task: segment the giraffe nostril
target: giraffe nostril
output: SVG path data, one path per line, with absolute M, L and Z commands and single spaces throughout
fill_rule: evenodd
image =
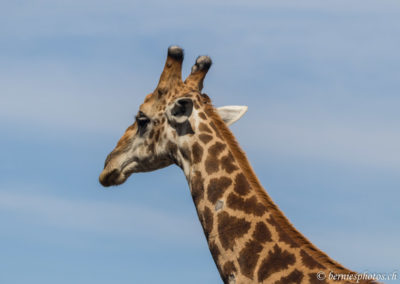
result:
M 100 176 L 99 180 L 102 185 L 106 187 L 117 184 L 117 180 L 120 175 L 120 173 L 118 169 L 115 169 L 105 174 L 100 175 Z

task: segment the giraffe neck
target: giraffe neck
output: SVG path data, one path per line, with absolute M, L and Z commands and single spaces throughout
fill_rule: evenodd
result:
M 244 283 L 280 281 L 276 283 L 291 283 L 290 280 L 308 283 L 329 283 L 328 279 L 324 281 L 317 280 L 316 275 L 318 271 L 341 273 L 347 273 L 351 272 L 334 261 L 313 245 L 300 233 L 295 229 L 266 193 L 253 171 L 244 153 L 240 148 L 232 134 L 225 124 L 215 113 L 209 127 L 200 123 L 199 129 L 205 129 L 190 147 L 191 154 L 190 165 L 184 169 L 199 218 L 209 245 L 212 256 L 225 283 Z

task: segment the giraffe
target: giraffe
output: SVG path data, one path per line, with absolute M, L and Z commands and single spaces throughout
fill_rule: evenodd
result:
M 372 281 L 348 279 L 354 276 L 353 272 L 345 268 L 317 248 L 298 231 L 278 208 L 263 188 L 239 145 L 228 126 L 238 120 L 248 109 L 244 106 L 230 106 L 215 108 L 206 94 L 202 93 L 203 81 L 212 63 L 208 56 L 199 56 L 185 81 L 181 77 L 183 57 L 183 49 L 177 46 L 169 46 L 165 65 L 156 88 L 153 92 L 147 95 L 136 116 L 136 120 L 125 132 L 118 142 L 115 148 L 107 157 L 99 181 L 104 187 L 122 184 L 132 173 L 152 171 L 174 164 L 178 165 L 183 171 L 188 182 L 195 207 L 213 258 L 224 283 L 236 284 L 247 283 L 314 283 L 318 284 L 331 283 L 376 283 Z

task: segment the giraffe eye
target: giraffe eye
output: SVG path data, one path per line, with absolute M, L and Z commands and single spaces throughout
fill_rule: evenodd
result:
M 136 120 L 139 126 L 146 126 L 150 120 L 146 117 L 137 117 Z
M 138 131 L 141 135 L 142 134 L 145 132 L 147 124 L 150 122 L 150 119 L 141 112 L 138 112 L 140 113 L 136 116 L 136 120 L 138 127 Z
M 136 119 L 136 120 L 139 125 L 139 126 L 143 126 L 147 125 L 147 122 L 148 124 L 150 120 L 147 118 L 140 118 Z

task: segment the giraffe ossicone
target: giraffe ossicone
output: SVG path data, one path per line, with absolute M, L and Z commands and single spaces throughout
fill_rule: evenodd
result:
M 183 81 L 181 75 L 182 62 L 184 57 L 183 49 L 177 46 L 171 46 L 168 50 L 167 59 L 156 89 L 146 96 L 136 115 L 136 119 L 127 129 L 112 152 L 107 157 L 99 181 L 104 186 L 120 185 L 133 173 L 153 171 L 174 164 L 178 165 L 184 172 L 189 185 L 192 197 L 212 255 L 224 283 L 274 283 L 278 284 L 295 283 L 375 283 L 367 280 L 341 281 L 329 279 L 329 273 L 344 275 L 355 274 L 333 260 L 307 240 L 288 220 L 271 199 L 261 185 L 247 159 L 228 126 L 241 118 L 248 108 L 244 106 L 231 106 L 215 108 L 206 94 L 202 93 L 203 81 L 211 65 L 211 59 L 207 56 L 198 57 L 188 77 Z

